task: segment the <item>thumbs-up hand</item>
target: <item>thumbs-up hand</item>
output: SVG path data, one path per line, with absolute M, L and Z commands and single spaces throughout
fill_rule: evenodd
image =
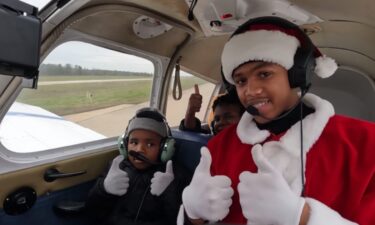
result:
M 119 164 L 124 160 L 124 156 L 123 155 L 119 155 L 113 160 L 110 168 L 107 174 L 103 184 L 104 188 L 107 193 L 119 196 L 126 194 L 127 191 L 129 186 L 129 178 L 127 172 L 124 171 L 120 169 Z
M 195 92 L 190 96 L 188 106 L 187 112 L 191 114 L 196 114 L 194 113 L 199 112 L 202 104 L 202 96 L 199 92 L 199 88 L 197 84 L 195 84 L 194 87 Z
M 172 162 L 173 161 L 169 160 L 166 165 L 166 169 L 165 173 L 163 172 L 157 171 L 159 172 L 155 172 L 153 177 L 151 180 L 151 191 L 150 189 L 151 194 L 158 196 L 160 196 L 174 179 L 174 176 Z
M 248 220 L 248 224 L 267 224 L 290 225 L 298 225 L 304 204 L 305 204 L 305 200 L 292 192 L 289 186 L 283 177 L 264 156 L 263 154 L 261 145 L 255 145 L 252 149 L 252 156 L 254 161 L 258 168 L 258 173 L 252 173 L 248 171 L 242 172 L 239 177 L 240 181 L 238 188 L 241 206 L 243 214 Z
M 234 192 L 231 186 L 231 180 L 226 176 L 211 176 L 210 171 L 211 163 L 212 159 L 209 150 L 205 147 L 201 147 L 201 157 L 200 162 L 196 169 L 191 182 L 189 186 L 184 189 L 182 197 L 184 207 L 189 218 L 194 219 L 202 219 L 212 221 L 222 220 L 229 212 L 229 208 L 232 204 L 232 200 L 231 198 Z

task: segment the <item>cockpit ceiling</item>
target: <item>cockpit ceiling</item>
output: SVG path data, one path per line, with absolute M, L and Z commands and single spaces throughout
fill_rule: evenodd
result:
M 191 21 L 187 20 L 188 6 L 185 0 L 125 0 L 121 1 L 95 0 L 85 5 L 83 10 L 91 10 L 91 12 L 72 23 L 70 28 L 85 33 L 122 44 L 140 49 L 144 51 L 164 56 L 171 57 L 177 48 L 185 39 L 191 30 L 191 41 L 182 50 L 182 56 L 181 65 L 197 73 L 218 81 L 220 80 L 220 55 L 224 44 L 229 35 L 206 37 L 196 20 Z M 369 0 L 352 1 L 348 0 L 300 0 L 298 1 L 290 1 L 325 21 L 318 24 L 321 30 L 310 35 L 323 53 L 328 54 L 337 60 L 339 64 L 355 68 L 375 78 L 375 46 L 373 42 L 375 38 L 375 1 Z M 157 37 L 145 40 L 138 37 L 133 32 L 132 23 L 141 13 L 121 9 L 128 6 L 159 16 L 166 21 L 171 21 L 180 25 Z M 102 10 L 106 8 L 111 10 Z
M 155 54 L 167 57 L 171 57 L 176 49 L 189 35 L 187 32 L 177 27 L 174 27 L 170 30 L 156 37 L 148 39 L 141 39 L 133 32 L 133 22 L 142 14 L 139 14 L 122 9 L 117 6 L 120 9 L 116 9 L 113 7 L 98 7 L 101 11 L 90 14 L 80 19 L 71 26 L 71 28 L 92 36 L 122 44 L 138 49 Z

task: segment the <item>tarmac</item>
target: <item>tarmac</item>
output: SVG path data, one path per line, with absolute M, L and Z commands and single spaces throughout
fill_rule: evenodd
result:
M 95 131 L 108 137 L 118 136 L 120 134 L 124 132 L 127 126 L 129 119 L 133 117 L 138 109 L 149 106 L 149 102 L 146 102 L 134 105 L 132 104 L 125 104 L 116 106 L 82 113 L 67 115 L 63 117 L 68 120 Z M 175 127 L 179 125 L 180 121 L 184 118 L 187 107 L 190 94 L 194 92 L 194 87 L 184 90 L 181 99 L 176 102 L 170 94 L 168 97 L 168 101 L 166 117 L 170 127 Z M 202 120 L 205 116 L 206 108 L 211 97 L 214 86 L 215 85 L 208 83 L 199 86 L 200 93 L 203 97 L 203 101 L 201 111 L 195 115 L 196 117 Z

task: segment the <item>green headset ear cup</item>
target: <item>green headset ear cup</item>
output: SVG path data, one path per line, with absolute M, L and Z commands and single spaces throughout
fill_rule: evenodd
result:
M 169 160 L 173 157 L 175 150 L 175 145 L 176 141 L 172 138 L 168 137 L 170 138 L 166 138 L 166 139 L 163 146 L 161 150 L 162 150 L 160 157 L 160 161 L 163 163 L 167 162 Z
M 127 159 L 127 150 L 125 145 L 127 144 L 125 143 L 124 142 L 124 135 L 120 135 L 122 136 L 119 136 L 118 141 L 118 147 L 120 154 L 124 156 L 124 159 Z

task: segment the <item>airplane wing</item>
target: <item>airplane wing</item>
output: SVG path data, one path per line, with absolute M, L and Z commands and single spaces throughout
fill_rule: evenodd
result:
M 87 142 L 105 138 L 107 137 L 103 135 L 74 123 L 66 120 L 62 117 L 39 107 L 34 106 L 17 102 L 15 102 L 10 109 L 4 118 L 0 126 L 0 135 L 1 143 L 8 149 L 19 152 L 39 151 Z

